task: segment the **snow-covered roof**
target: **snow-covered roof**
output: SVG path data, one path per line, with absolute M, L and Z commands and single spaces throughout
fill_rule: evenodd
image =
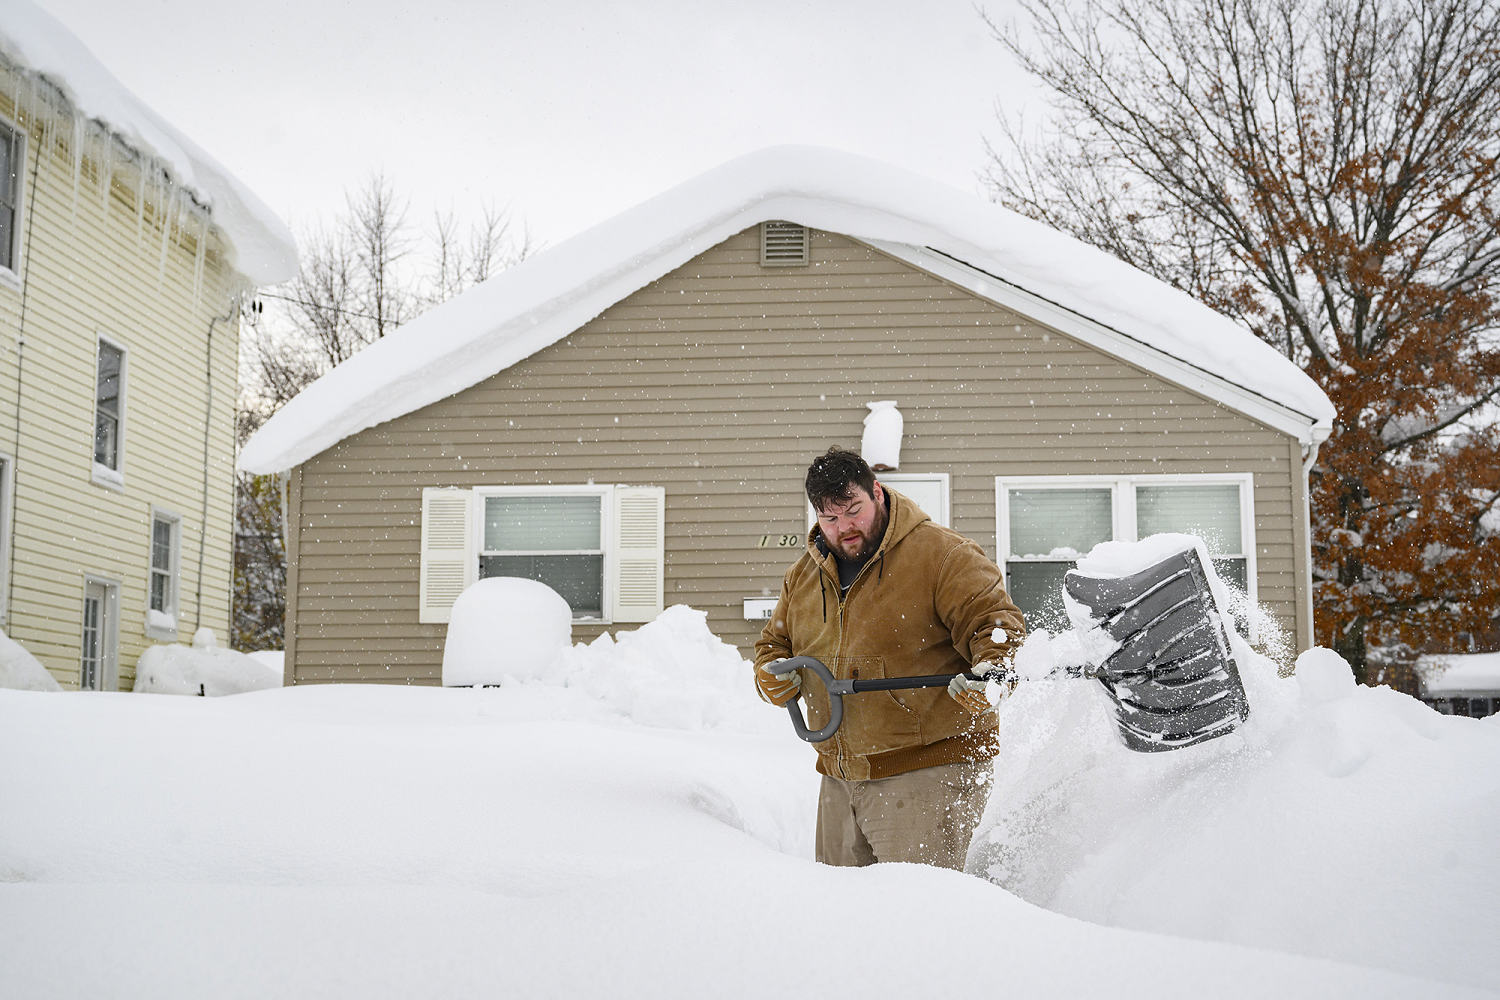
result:
M 1423 657 L 1419 665 L 1425 695 L 1430 698 L 1500 692 L 1500 652 L 1470 654 L 1438 655 Z
M 35 74 L 57 89 L 83 119 L 97 121 L 134 150 L 156 160 L 176 184 L 188 190 L 210 211 L 212 223 L 220 230 L 231 250 L 233 267 L 256 284 L 271 284 L 290 279 L 297 271 L 297 253 L 294 238 L 285 224 L 255 195 L 209 155 L 153 111 L 119 82 L 69 30 L 27 0 L 5 0 L 4 18 L 0 20 L 0 58 L 25 74 Z
M 764 220 L 787 220 L 958 265 L 979 279 L 968 286 L 996 294 L 1017 290 L 1136 350 L 1235 387 L 1301 421 L 1306 439 L 1325 437 L 1335 413 L 1330 400 L 1305 373 L 1246 329 L 1182 292 L 1056 230 L 933 180 L 866 158 L 822 148 L 787 146 L 764 149 L 719 166 L 509 269 L 418 318 L 333 369 L 281 409 L 246 445 L 239 464 L 248 471 L 269 472 L 292 468 L 351 435 L 464 390 L 559 340 L 617 302 L 725 239 Z

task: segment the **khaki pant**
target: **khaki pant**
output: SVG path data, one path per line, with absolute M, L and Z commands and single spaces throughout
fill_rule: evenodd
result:
M 917 862 L 962 871 L 974 829 L 984 809 L 990 786 L 991 762 L 943 764 L 877 780 L 847 780 L 824 776 L 820 790 L 816 835 L 816 861 L 835 866 L 864 866 L 879 862 Z

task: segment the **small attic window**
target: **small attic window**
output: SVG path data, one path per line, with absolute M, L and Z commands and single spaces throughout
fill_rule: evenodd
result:
M 761 265 L 767 267 L 796 266 L 807 266 L 810 260 L 810 233 L 807 227 L 799 224 L 781 221 L 766 221 L 761 226 Z

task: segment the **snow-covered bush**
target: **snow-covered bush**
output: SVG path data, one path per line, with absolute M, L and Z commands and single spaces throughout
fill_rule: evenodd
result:
M 45 691 L 60 691 L 61 687 L 45 668 L 29 651 L 0 631 L 0 688 Z
M 142 653 L 137 663 L 133 692 L 215 696 L 236 694 L 282 686 L 282 674 L 279 670 L 249 655 L 231 650 L 218 648 L 212 631 L 203 627 L 194 634 L 192 647 L 176 644 L 151 646 Z
M 527 680 L 543 676 L 570 645 L 572 612 L 566 601 L 546 584 L 526 579 L 499 577 L 480 580 L 463 591 L 454 603 L 445 643 L 442 670 L 443 686 L 495 685 L 507 680 Z

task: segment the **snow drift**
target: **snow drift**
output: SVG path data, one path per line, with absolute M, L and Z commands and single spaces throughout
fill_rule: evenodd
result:
M 745 661 L 708 631 L 703 613 L 676 606 L 645 627 L 571 648 L 550 666 L 487 688 L 299 687 L 216 699 L 0 693 L 0 855 L 0 966 L 14 995 L 293 996 L 764 996 L 788 990 L 791 975 L 822 995 L 841 997 L 967 996 L 1479 997 L 1498 985 L 1489 955 L 1500 890 L 1500 721 L 1445 717 L 1391 690 L 1356 687 L 1345 663 L 1326 650 L 1303 654 L 1289 679 L 1257 655 L 1242 667 L 1253 714 L 1235 733 L 1185 750 L 1139 755 L 1118 742 L 1104 696 L 1086 680 L 1036 679 L 1087 649 L 1076 632 L 1032 635 L 1018 659 L 1031 679 L 1000 706 L 1003 755 L 966 875 L 911 865 L 829 870 L 810 861 L 817 778 L 784 713 L 756 700 Z M 906 913 L 946 928 L 923 941 L 891 948 L 869 928 L 897 926 Z
M 218 647 L 212 631 L 204 627 L 194 634 L 192 647 L 177 644 L 159 644 L 148 647 L 138 659 L 133 691 L 139 693 L 217 696 L 237 694 L 282 686 L 282 674 L 280 669 L 252 655 Z
M 41 663 L 28 651 L 0 630 L 0 689 L 9 689 L 43 691 L 60 691 L 61 687 Z

